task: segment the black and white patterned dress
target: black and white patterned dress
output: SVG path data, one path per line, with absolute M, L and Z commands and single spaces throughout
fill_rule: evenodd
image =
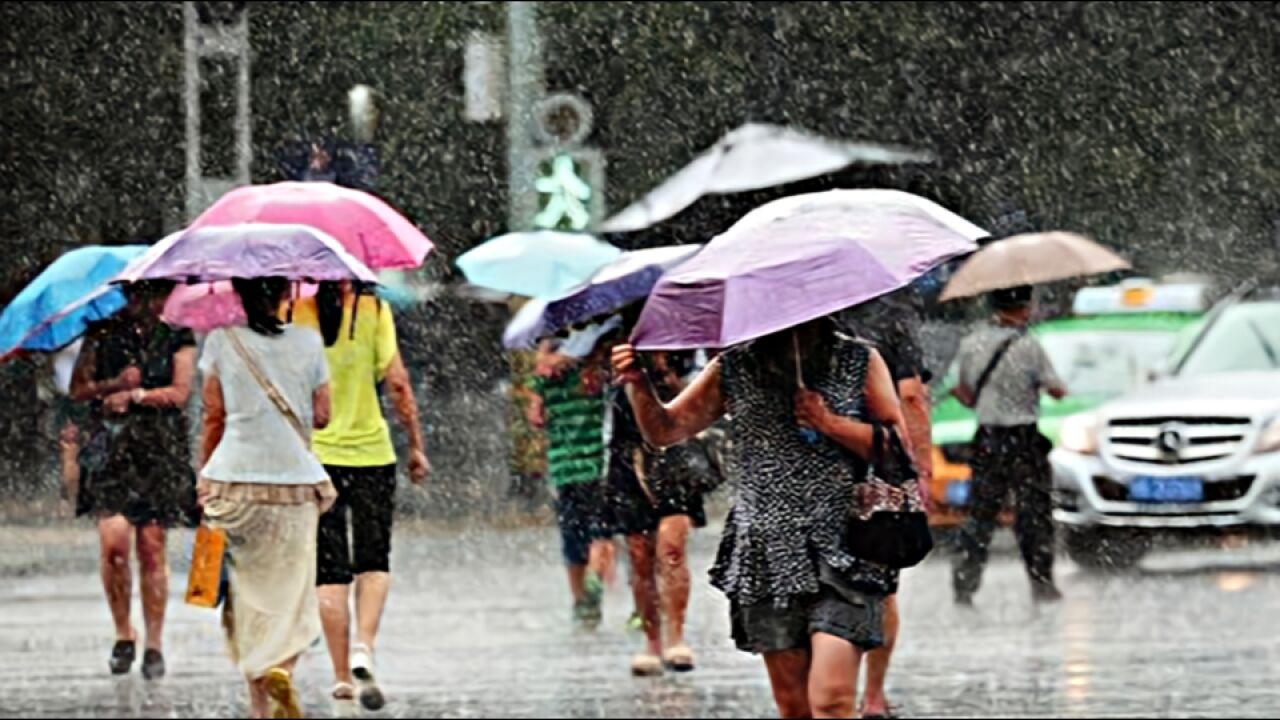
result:
M 712 584 L 741 606 L 770 603 L 782 609 L 798 598 L 817 594 L 822 584 L 838 583 L 873 595 L 886 595 L 887 568 L 855 558 L 844 550 L 842 537 L 854 487 L 865 475 L 860 462 L 825 437 L 810 445 L 799 432 L 794 413 L 794 385 L 783 387 L 765 371 L 753 343 L 725 352 L 721 357 L 721 380 L 730 432 L 729 474 L 735 486 L 735 498 L 711 577 Z M 865 345 L 845 335 L 837 333 L 828 368 L 820 377 L 806 377 L 806 386 L 822 394 L 833 411 L 847 417 L 862 417 L 864 402 L 864 386 L 870 352 Z

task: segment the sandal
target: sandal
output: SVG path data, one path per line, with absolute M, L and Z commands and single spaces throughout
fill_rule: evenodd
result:
M 334 686 L 330 696 L 333 706 L 335 718 L 356 718 L 359 714 L 356 704 L 356 691 L 354 686 L 348 683 L 339 683 Z
M 267 693 L 274 705 L 272 717 L 278 719 L 303 718 L 303 713 L 300 701 L 292 682 L 291 673 L 281 668 L 272 668 L 263 676 Z
M 631 666 L 631 672 L 634 677 L 657 677 L 664 674 L 664 665 L 662 660 L 658 657 L 654 655 L 644 654 L 639 654 L 633 660 Z
M 353 647 L 350 661 L 353 674 L 359 686 L 359 699 L 362 706 L 367 710 L 373 712 L 381 710 L 386 704 L 385 696 L 378 685 L 374 675 L 374 664 L 373 653 L 366 645 L 358 644 Z
M 680 645 L 666 650 L 663 659 L 666 667 L 676 672 L 689 672 L 695 670 L 695 659 L 692 651 L 687 645 Z

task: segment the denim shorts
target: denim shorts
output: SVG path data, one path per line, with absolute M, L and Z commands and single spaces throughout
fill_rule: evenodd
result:
M 562 553 L 565 564 L 570 566 L 587 564 L 591 544 L 596 540 L 607 539 L 614 535 L 613 524 L 603 496 L 604 489 L 601 480 L 564 486 L 558 489 L 556 508 L 562 543 Z
M 755 654 L 810 649 L 812 635 L 822 633 L 843 639 L 864 652 L 879 648 L 884 644 L 883 627 L 883 598 L 824 584 L 817 594 L 792 599 L 786 608 L 779 608 L 769 602 L 747 606 L 731 603 L 732 636 L 739 650 Z

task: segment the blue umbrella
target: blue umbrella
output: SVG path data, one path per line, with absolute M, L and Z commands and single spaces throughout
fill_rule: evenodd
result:
M 555 297 L 581 284 L 602 267 L 616 259 L 623 251 L 590 235 L 550 231 L 511 233 L 494 238 L 462 255 L 456 262 L 471 285 L 529 297 Z
M 683 245 L 626 252 L 593 275 L 589 281 L 553 299 L 530 302 L 513 319 L 504 334 L 504 344 L 511 349 L 528 348 L 538 339 L 615 312 L 633 302 L 646 298 L 665 272 L 687 260 L 700 250 L 701 245 Z
M 0 316 L 0 358 L 18 351 L 55 351 L 74 341 L 86 331 L 88 324 L 111 316 L 123 308 L 126 302 L 123 290 L 107 284 L 132 261 L 148 250 L 147 246 L 133 245 L 129 246 L 87 246 L 66 253 L 48 267 L 12 301 Z

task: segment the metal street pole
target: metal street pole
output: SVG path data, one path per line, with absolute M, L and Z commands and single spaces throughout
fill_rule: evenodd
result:
M 530 229 L 537 209 L 534 181 L 535 170 L 532 161 L 534 112 L 543 95 L 543 73 L 541 39 L 537 25 L 537 3 L 530 1 L 507 2 L 509 106 L 507 115 L 509 188 L 509 210 L 508 229 L 513 231 Z

